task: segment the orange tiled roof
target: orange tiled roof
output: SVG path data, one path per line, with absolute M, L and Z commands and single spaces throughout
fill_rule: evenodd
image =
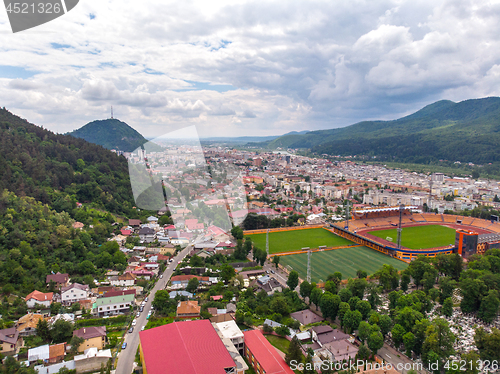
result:
M 56 358 L 60 356 L 64 356 L 65 351 L 65 347 L 66 343 L 59 343 L 61 344 L 50 345 L 49 348 L 49 358 Z
M 28 296 L 24 299 L 27 301 L 31 299 L 35 299 L 37 301 L 42 301 L 40 302 L 47 301 L 51 301 L 53 296 L 53 292 L 45 293 L 36 290 L 27 295 Z
M 181 301 L 177 309 L 177 313 L 178 315 L 185 314 L 199 314 L 202 307 L 198 305 L 198 301 L 192 300 L 190 301 Z

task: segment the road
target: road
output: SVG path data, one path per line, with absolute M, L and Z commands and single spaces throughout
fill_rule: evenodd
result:
M 412 368 L 420 374 L 430 374 L 424 369 L 418 370 L 418 365 L 412 366 L 414 365 L 413 361 L 396 350 L 386 343 L 384 345 L 379 351 L 378 349 L 377 355 L 384 359 L 386 363 L 390 363 L 395 369 L 405 374 Z
M 142 327 L 146 325 L 147 321 L 147 313 L 151 310 L 152 302 L 154 299 L 155 293 L 159 290 L 164 289 L 178 264 L 189 253 L 193 246 L 189 245 L 175 256 L 173 261 L 166 269 L 163 274 L 163 278 L 158 280 L 156 284 L 148 296 L 148 300 L 143 311 L 137 319 L 137 323 L 132 333 L 125 332 L 125 341 L 127 345 L 126 350 L 121 350 L 117 357 L 118 361 L 117 369 L 116 369 L 115 374 L 131 374 L 134 367 L 135 355 L 137 351 L 139 343 L 139 333 Z

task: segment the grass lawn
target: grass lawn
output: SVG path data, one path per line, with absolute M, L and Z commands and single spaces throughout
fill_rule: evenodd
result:
M 359 269 L 367 271 L 369 275 L 379 270 L 383 264 L 389 264 L 400 270 L 406 269 L 407 264 L 397 259 L 390 257 L 372 249 L 363 246 L 359 247 L 345 248 L 327 251 L 312 253 L 311 262 L 311 281 L 316 282 L 325 281 L 329 275 L 337 271 L 341 272 L 344 279 L 356 277 L 356 273 Z M 285 266 L 290 266 L 299 273 L 299 278 L 306 279 L 307 275 L 307 253 L 282 256 L 279 263 Z
M 273 335 L 265 335 L 266 339 L 276 348 L 280 350 L 284 353 L 286 354 L 288 350 L 290 343 L 286 338 Z
M 455 236 L 456 230 L 451 228 L 439 225 L 422 225 L 424 226 L 403 227 L 401 241 L 402 246 L 411 249 L 423 249 L 447 246 L 455 243 Z M 391 236 L 393 242 L 397 243 L 397 229 L 390 229 L 388 230 L 378 230 L 369 232 L 369 234 L 385 239 Z
M 274 232 L 269 232 L 269 248 L 271 254 L 296 250 L 306 247 L 313 249 L 322 246 L 334 247 L 353 244 L 352 242 L 321 228 L 317 228 L 315 229 L 309 229 L 288 231 Z M 258 247 L 265 250 L 266 246 L 266 234 L 246 235 L 251 238 L 253 243 Z

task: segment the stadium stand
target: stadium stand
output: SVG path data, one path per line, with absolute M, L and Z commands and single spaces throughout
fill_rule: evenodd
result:
M 413 216 L 413 220 L 416 222 L 426 222 L 426 221 L 423 215 L 421 214 L 414 214 Z
M 431 213 L 423 213 L 423 215 L 425 218 L 427 222 L 442 222 L 442 216 L 437 214 Z
M 449 215 L 444 215 L 443 218 L 444 218 L 444 222 L 447 223 L 456 223 L 457 219 L 457 216 Z
M 472 225 L 474 220 L 476 220 L 472 217 L 464 217 L 462 220 L 462 224 L 465 225 Z

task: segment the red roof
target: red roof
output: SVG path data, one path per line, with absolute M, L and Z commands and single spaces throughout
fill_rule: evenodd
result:
M 195 320 L 197 321 L 176 322 L 140 332 L 140 339 L 143 353 L 145 370 L 149 374 L 226 374 L 225 368 L 232 368 L 236 365 L 209 320 Z
M 251 352 L 266 374 L 294 374 L 294 373 L 279 354 L 277 351 L 269 342 L 259 330 L 244 331 L 245 345 Z
M 120 229 L 122 235 L 127 236 L 131 235 L 132 231 L 132 230 L 121 229 L 121 231 Z
M 52 301 L 53 295 L 53 293 L 51 292 L 47 293 L 43 293 L 39 291 L 35 290 L 26 296 L 25 300 L 27 301 L 31 299 L 36 299 L 34 300 L 42 302 L 47 301 Z

